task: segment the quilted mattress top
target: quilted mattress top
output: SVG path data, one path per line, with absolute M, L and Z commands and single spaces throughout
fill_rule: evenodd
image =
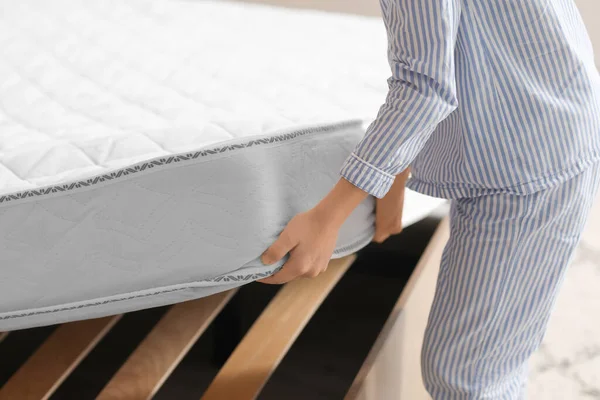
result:
M 385 60 L 385 33 L 380 20 L 354 16 L 339 16 L 311 11 L 293 11 L 254 5 L 214 1 L 118 0 L 101 1 L 73 0 L 0 0 L 0 204 L 16 194 L 96 176 L 142 161 L 167 156 L 242 137 L 266 134 L 294 127 L 373 117 L 387 90 L 386 79 L 389 70 Z

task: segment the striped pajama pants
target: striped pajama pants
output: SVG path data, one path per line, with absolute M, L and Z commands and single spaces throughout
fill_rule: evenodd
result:
M 443 254 L 435 295 L 424 339 L 422 354 L 422 372 L 426 388 L 434 399 L 524 399 L 528 359 L 541 343 L 551 311 L 568 265 L 578 243 L 600 182 L 600 166 L 594 166 L 561 184 L 527 196 L 497 194 L 452 201 L 450 216 L 451 234 Z

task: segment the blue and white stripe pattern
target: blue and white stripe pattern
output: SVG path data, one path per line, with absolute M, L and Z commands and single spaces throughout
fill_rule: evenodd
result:
M 562 282 L 564 274 L 578 242 L 600 182 L 600 165 L 595 165 L 576 176 L 550 188 L 525 196 L 504 193 L 454 200 L 451 207 L 451 235 L 443 254 L 436 292 L 425 335 L 422 356 L 422 367 L 424 382 L 433 399 L 523 399 L 527 359 L 538 347 L 545 331 L 549 315 Z
M 413 177 L 408 187 L 433 196 L 452 198 L 472 197 L 492 193 L 530 194 L 565 181 L 600 159 L 600 80 L 588 34 L 573 0 L 380 0 L 390 47 L 388 55 L 392 73 L 387 99 L 363 139 L 341 169 L 342 176 L 357 186 L 377 197 L 382 197 L 388 190 L 396 175 L 411 164 Z

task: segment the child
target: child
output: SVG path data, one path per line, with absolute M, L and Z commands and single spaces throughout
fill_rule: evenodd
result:
M 263 255 L 264 264 L 274 263 L 290 251 L 290 258 L 281 271 L 262 282 L 283 283 L 300 276 L 315 276 L 327 266 L 342 222 L 369 193 L 377 198 L 375 241 L 381 241 L 400 230 L 405 182 L 409 188 L 428 195 L 452 199 L 450 216 L 451 235 L 443 255 L 434 301 L 425 335 L 422 356 L 422 370 L 425 386 L 434 399 L 523 399 L 527 360 L 540 344 L 556 296 L 600 183 L 600 78 L 594 62 L 591 44 L 573 0 L 380 0 L 390 47 L 388 56 L 392 72 L 387 99 L 363 139 L 341 168 L 342 179 L 316 207 L 293 218 L 276 242 Z M 408 180 L 409 164 L 413 172 Z

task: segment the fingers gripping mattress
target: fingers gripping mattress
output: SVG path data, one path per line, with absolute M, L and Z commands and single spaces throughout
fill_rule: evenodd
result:
M 286 10 L 225 2 L 183 1 L 66 1 L 0 0 L 0 331 L 84 319 L 183 301 L 229 289 L 269 275 L 283 263 L 265 267 L 258 258 L 294 214 L 311 208 L 337 181 L 339 167 L 364 133 L 364 121 L 373 118 L 386 92 L 385 34 L 379 21 L 365 18 Z M 368 199 L 353 213 L 340 232 L 334 256 L 338 257 L 358 250 L 370 241 L 373 231 L 373 199 Z M 406 201 L 406 224 L 419 220 L 440 203 L 410 192 Z

